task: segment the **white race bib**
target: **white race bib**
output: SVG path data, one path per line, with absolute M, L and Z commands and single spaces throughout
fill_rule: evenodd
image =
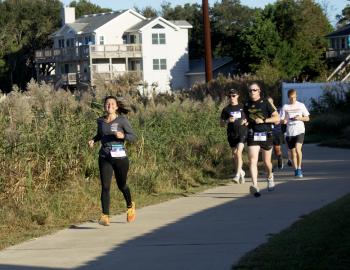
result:
M 239 119 L 243 116 L 241 116 L 241 112 L 239 111 L 234 111 L 230 113 L 231 117 L 234 117 L 235 119 Z
M 111 132 L 117 132 L 118 130 L 118 123 L 112 123 L 110 127 L 111 128 Z
M 266 132 L 254 132 L 254 141 L 265 141 L 267 140 L 267 136 Z
M 111 152 L 110 150 L 111 157 L 115 157 L 119 158 L 122 157 L 126 157 L 126 153 L 125 148 L 123 144 L 113 144 L 112 147 Z

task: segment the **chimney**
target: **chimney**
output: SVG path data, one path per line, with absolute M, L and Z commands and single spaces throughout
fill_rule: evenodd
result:
M 64 25 L 68 23 L 73 23 L 75 20 L 75 7 L 63 7 L 61 11 L 62 25 Z

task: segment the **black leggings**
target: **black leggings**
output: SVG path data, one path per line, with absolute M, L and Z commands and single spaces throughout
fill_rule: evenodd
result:
M 123 193 L 126 203 L 128 208 L 132 206 L 131 194 L 129 188 L 126 183 L 129 166 L 129 162 L 128 158 L 112 158 L 106 157 L 106 158 L 99 156 L 99 165 L 101 185 L 102 186 L 101 197 L 102 208 L 103 214 L 109 215 L 110 197 L 110 189 L 113 173 L 114 172 L 119 190 Z

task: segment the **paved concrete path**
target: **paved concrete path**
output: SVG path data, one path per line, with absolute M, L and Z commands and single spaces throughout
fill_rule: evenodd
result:
M 81 224 L 69 229 L 62 230 L 57 233 L 14 246 L 0 252 L 0 270 L 73 269 L 83 270 L 100 269 L 144 270 L 151 269 L 173 270 L 186 269 L 197 270 L 228 269 L 244 254 L 267 241 L 269 235 L 277 233 L 304 215 L 329 203 L 350 192 L 350 150 L 323 148 L 312 145 L 304 145 L 304 180 L 294 180 L 292 169 L 288 168 L 276 173 L 275 178 L 278 184 L 274 193 L 263 190 L 261 198 L 255 198 L 248 193 L 250 182 L 243 185 L 232 184 L 211 189 L 193 196 L 176 199 L 160 204 L 138 209 L 136 222 L 131 224 L 125 223 L 125 215 L 113 216 L 111 227 L 105 227 L 92 223 Z M 266 189 L 266 183 L 261 178 L 260 187 Z

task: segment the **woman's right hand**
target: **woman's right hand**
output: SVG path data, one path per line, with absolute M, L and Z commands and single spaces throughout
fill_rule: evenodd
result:
M 94 140 L 89 140 L 88 144 L 91 149 L 94 145 Z

